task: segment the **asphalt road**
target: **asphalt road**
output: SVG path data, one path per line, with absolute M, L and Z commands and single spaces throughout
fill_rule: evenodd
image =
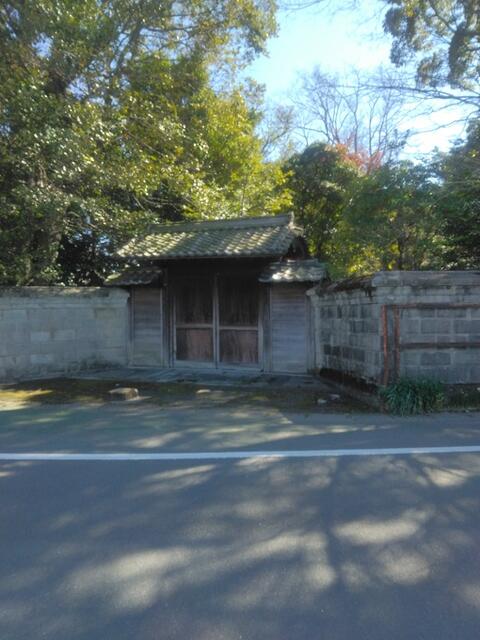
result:
M 378 416 L 332 416 L 242 415 L 189 411 L 159 415 L 159 409 L 50 407 L 0 412 L 0 639 L 7 640 L 42 638 L 61 640 L 238 640 L 477 640 L 480 635 L 480 453 L 441 453 L 300 459 L 267 459 L 163 461 L 1 461 L 1 452 L 51 452 L 274 450 L 388 446 L 457 446 L 480 445 L 480 419 L 474 414 L 401 421 Z

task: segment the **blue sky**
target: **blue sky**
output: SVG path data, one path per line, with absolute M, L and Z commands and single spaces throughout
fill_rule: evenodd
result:
M 332 11 L 333 1 L 323 8 L 319 7 L 280 13 L 280 27 L 278 37 L 271 39 L 268 44 L 269 55 L 257 59 L 248 69 L 248 75 L 266 86 L 266 98 L 274 102 L 286 102 L 300 73 L 309 72 L 318 64 L 324 71 L 342 73 L 353 67 L 364 70 L 373 69 L 381 65 L 389 65 L 390 38 L 383 33 L 381 16 L 376 0 L 364 0 L 362 10 Z M 426 132 L 413 137 L 408 153 L 427 153 L 437 147 L 445 151 L 462 130 L 458 125 L 437 129 L 435 125 L 452 121 L 455 114 L 439 113 L 433 117 L 415 119 L 413 127 Z M 412 127 L 411 121 L 405 125 Z

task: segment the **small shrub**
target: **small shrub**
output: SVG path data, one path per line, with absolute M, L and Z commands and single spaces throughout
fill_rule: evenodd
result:
M 380 391 L 380 394 L 388 411 L 398 415 L 410 415 L 426 413 L 440 410 L 444 407 L 445 401 L 445 394 L 444 385 L 438 381 L 427 379 L 419 379 L 401 378 L 397 381 L 389 385 Z

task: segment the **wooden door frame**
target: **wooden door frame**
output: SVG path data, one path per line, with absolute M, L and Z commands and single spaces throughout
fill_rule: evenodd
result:
M 168 285 L 168 300 L 170 308 L 169 320 L 170 334 L 170 366 L 174 368 L 193 368 L 224 369 L 256 371 L 264 371 L 264 317 L 268 302 L 264 299 L 263 286 L 258 283 L 258 306 L 257 325 L 251 329 L 257 331 L 257 342 L 258 362 L 250 364 L 232 363 L 221 363 L 220 358 L 220 335 L 219 306 L 219 289 L 218 282 L 220 277 L 240 275 L 244 275 L 244 269 L 229 269 L 221 272 L 217 270 L 198 276 L 210 280 L 212 285 L 212 307 L 213 357 L 212 362 L 178 360 L 176 356 L 177 327 L 176 318 L 176 290 L 177 282 L 194 277 L 187 274 L 177 274 L 170 279 Z
M 307 373 L 312 370 L 314 359 L 314 355 L 311 348 L 312 344 L 312 331 L 311 302 L 306 293 L 308 286 L 304 283 L 291 282 L 293 283 L 282 283 L 270 285 L 268 293 L 269 317 L 268 325 L 269 329 L 268 350 L 268 371 L 275 373 L 289 373 L 300 374 Z M 282 287 L 286 289 L 295 287 L 295 288 L 304 290 L 304 313 L 305 331 L 304 340 L 305 370 L 294 372 L 277 368 L 274 356 L 273 341 L 273 334 L 275 326 L 275 318 L 273 312 L 273 305 L 274 289 L 277 287 Z
M 135 362 L 136 356 L 136 347 L 135 340 L 136 330 L 135 323 L 137 299 L 141 289 L 150 289 L 158 292 L 159 297 L 158 312 L 160 320 L 160 334 L 162 337 L 158 344 L 160 354 L 158 366 L 163 367 L 168 366 L 168 351 L 164 339 L 166 331 L 165 316 L 165 312 L 167 304 L 164 287 L 157 287 L 145 285 L 129 286 L 128 310 L 127 351 L 127 361 L 130 366 L 138 367 L 145 366 L 152 366 L 151 364 L 145 365 L 139 364 Z
M 230 327 L 226 325 L 220 326 L 219 309 L 219 292 L 218 281 L 220 277 L 237 276 L 241 276 L 246 274 L 241 270 L 235 270 L 231 269 L 221 273 L 215 272 L 214 293 L 214 302 L 217 322 L 215 327 L 216 357 L 215 363 L 217 368 L 238 370 L 263 371 L 263 346 L 262 315 L 261 311 L 262 309 L 261 286 L 258 282 L 258 299 L 257 322 L 256 327 L 245 327 L 241 328 L 237 327 L 237 330 L 252 330 L 257 332 L 257 348 L 258 362 L 249 364 L 235 363 L 222 363 L 220 360 L 220 329 L 231 329 L 235 330 L 234 326 Z
M 185 326 L 178 327 L 176 319 L 176 308 L 177 304 L 176 293 L 176 286 L 178 282 L 183 280 L 192 279 L 192 276 L 186 275 L 178 275 L 174 277 L 173 284 L 173 290 L 171 298 L 172 304 L 172 316 L 173 320 L 172 325 L 172 366 L 182 368 L 216 368 L 215 337 L 215 327 L 214 280 L 214 274 L 204 274 L 196 277 L 209 281 L 212 286 L 212 323 L 201 328 L 211 328 L 212 334 L 212 361 L 204 361 L 182 360 L 177 360 L 177 328 L 188 328 Z

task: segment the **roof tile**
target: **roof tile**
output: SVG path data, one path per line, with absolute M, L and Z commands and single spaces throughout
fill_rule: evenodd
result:
M 270 264 L 260 275 L 259 281 L 263 283 L 279 283 L 302 282 L 319 282 L 323 280 L 327 277 L 327 271 L 325 265 L 316 259 L 305 259 L 301 260 L 287 260 Z
M 122 286 L 145 285 L 151 284 L 160 280 L 162 273 L 160 269 L 153 267 L 149 268 L 135 267 L 129 267 L 119 273 L 115 273 L 108 276 L 104 283 L 107 286 Z
M 163 259 L 215 257 L 273 257 L 285 255 L 295 238 L 303 236 L 302 230 L 295 226 L 291 215 L 270 216 L 194 222 L 173 223 L 156 226 L 143 237 L 133 239 L 120 249 L 119 256 L 124 257 Z

